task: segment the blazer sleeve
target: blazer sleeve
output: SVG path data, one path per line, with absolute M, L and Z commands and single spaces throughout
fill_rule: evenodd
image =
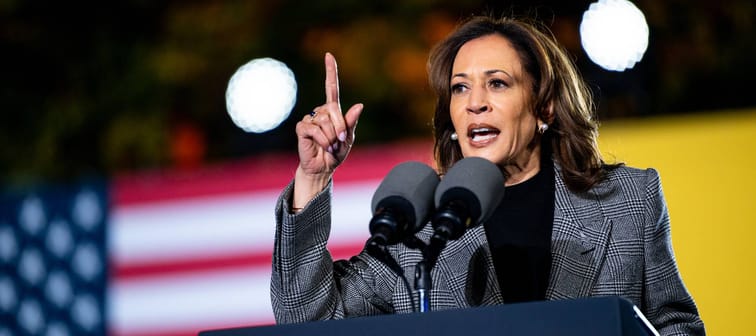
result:
M 386 297 L 390 298 L 390 294 L 380 294 L 375 291 L 377 278 L 391 282 L 392 274 L 364 252 L 348 261 L 342 260 L 334 263 L 326 247 L 331 225 L 331 183 L 297 214 L 289 213 L 293 182 L 288 185 L 279 197 L 275 210 L 276 226 L 273 256 L 272 260 L 271 299 L 274 315 L 277 323 L 296 323 L 315 320 L 336 319 L 352 316 L 372 315 L 392 312 L 392 308 Z
M 657 329 L 661 335 L 705 335 L 705 329 L 694 301 L 685 286 L 679 272 L 672 247 L 669 214 L 663 194 L 658 171 L 649 168 L 646 172 L 645 202 L 646 212 L 644 235 L 646 263 L 644 273 L 645 281 L 643 301 L 644 314 Z

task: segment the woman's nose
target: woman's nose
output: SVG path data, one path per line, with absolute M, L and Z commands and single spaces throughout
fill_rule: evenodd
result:
M 487 94 L 486 90 L 478 89 L 474 89 L 470 92 L 467 109 L 469 113 L 478 113 L 487 112 L 489 109 L 489 105 L 487 99 Z

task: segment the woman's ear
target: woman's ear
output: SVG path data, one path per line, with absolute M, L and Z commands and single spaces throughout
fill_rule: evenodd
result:
M 554 109 L 553 110 L 554 104 L 552 100 L 547 106 L 540 117 L 542 121 L 546 122 L 548 124 L 552 124 L 554 120 L 555 116 Z

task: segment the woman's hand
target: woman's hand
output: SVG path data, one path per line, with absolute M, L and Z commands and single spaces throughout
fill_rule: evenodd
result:
M 296 131 L 298 142 L 299 165 L 296 172 L 294 186 L 294 193 L 292 208 L 302 208 L 318 193 L 326 186 L 336 168 L 347 156 L 354 142 L 356 125 L 363 108 L 363 104 L 356 104 L 349 108 L 346 114 L 342 114 L 340 103 L 337 66 L 335 59 L 331 53 L 325 53 L 325 70 L 326 74 L 325 85 L 326 103 L 315 108 L 312 113 L 305 116 L 296 126 Z

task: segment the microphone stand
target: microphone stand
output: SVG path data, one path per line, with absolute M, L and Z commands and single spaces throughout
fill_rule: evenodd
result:
M 413 308 L 416 311 L 423 313 L 431 311 L 430 300 L 430 292 L 432 288 L 432 280 L 430 272 L 435 265 L 441 252 L 445 247 L 450 238 L 449 231 L 441 229 L 437 229 L 431 237 L 429 244 L 426 244 L 418 238 L 413 236 L 401 242 L 409 248 L 421 250 L 423 258 L 416 264 L 415 271 L 414 287 L 418 294 L 419 299 L 415 307 L 414 296 L 410 294 L 410 298 Z M 408 282 L 401 267 L 386 249 L 385 241 L 378 237 L 372 237 L 366 244 L 366 249 L 369 254 L 386 265 L 403 280 L 407 289 L 411 292 Z
M 415 273 L 415 288 L 418 293 L 419 300 L 418 303 L 418 311 L 424 313 L 430 311 L 430 291 L 432 288 L 432 280 L 430 272 L 435 265 L 438 259 L 440 253 L 446 245 L 449 239 L 444 230 L 436 230 L 430 240 L 428 245 L 423 244 L 421 251 L 424 258 L 416 264 Z
M 415 288 L 418 292 L 419 298 L 419 312 L 430 312 L 430 291 L 432 288 L 432 281 L 430 272 L 435 265 L 441 252 L 446 246 L 449 240 L 459 238 L 472 220 L 467 207 L 460 203 L 452 202 L 438 210 L 431 221 L 434 227 L 434 232 L 428 245 L 422 244 L 421 247 L 423 258 L 416 266 L 415 273 Z
M 434 216 L 435 228 L 428 245 L 415 236 L 405 238 L 402 243 L 409 248 L 420 250 L 423 257 L 415 266 L 415 289 L 418 293 L 417 311 L 424 313 L 430 311 L 430 292 L 432 288 L 432 280 L 430 272 L 435 265 L 441 252 L 446 246 L 449 239 L 457 239 L 465 230 L 466 224 L 472 222 L 467 209 L 454 203 L 445 207 Z M 368 253 L 386 265 L 402 278 L 409 292 L 409 284 L 400 266 L 386 249 L 387 240 L 384 235 L 377 234 L 368 240 L 366 247 Z M 414 309 L 414 295 L 409 295 Z

